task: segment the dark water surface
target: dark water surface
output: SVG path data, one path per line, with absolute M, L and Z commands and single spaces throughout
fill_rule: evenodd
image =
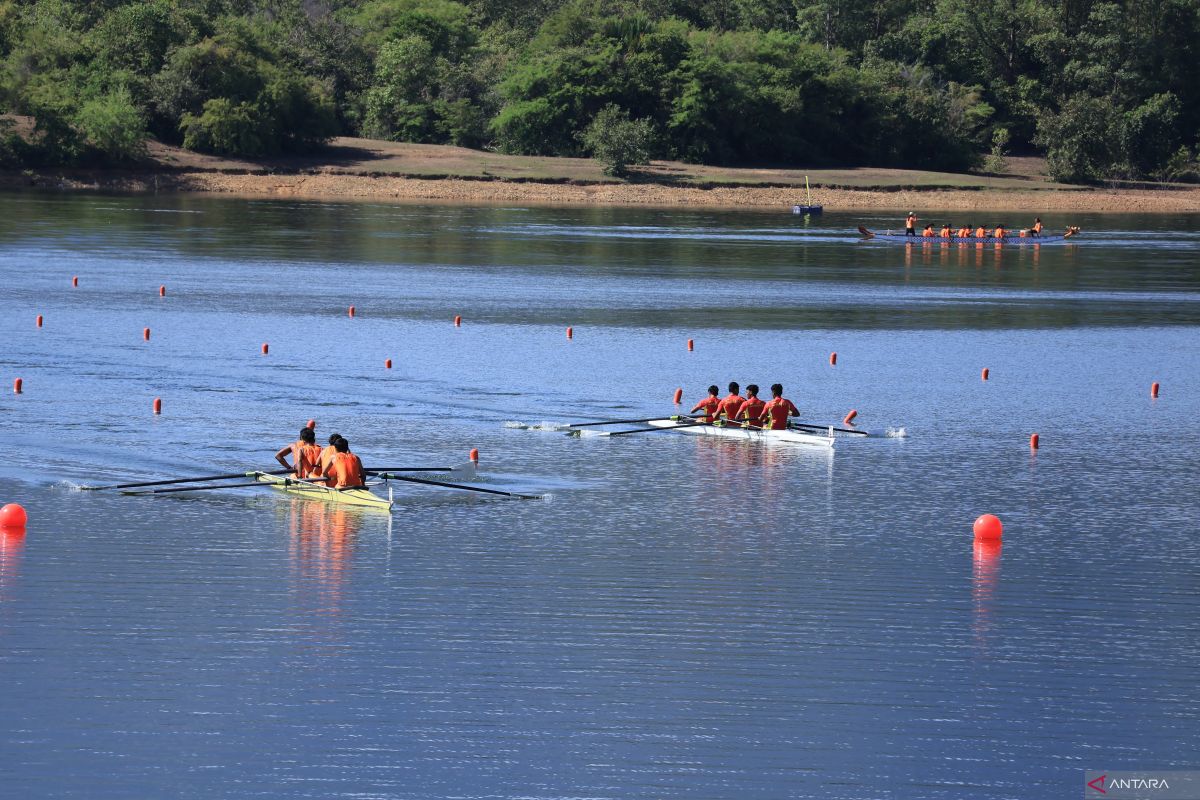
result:
M 1047 218 L 1048 227 L 1083 225 L 1080 243 L 1032 248 L 915 247 L 859 242 L 854 227 L 895 228 L 893 218 L 831 214 L 810 224 L 787 213 L 393 206 L 209 199 L 0 195 L 0 428 L 11 455 L 0 467 L 0 502 L 20 501 L 31 514 L 27 533 L 0 536 L 0 794 L 13 797 L 596 798 L 1078 798 L 1085 769 L 1200 768 L 1200 492 L 1200 219 L 1194 216 Z M 249 489 L 142 498 L 76 490 L 76 485 L 264 468 L 307 418 L 346 435 L 367 464 L 452 464 L 479 447 L 485 487 L 550 493 L 545 501 L 514 501 L 425 488 L 399 489 L 394 514 L 338 509 Z M 671 413 L 676 386 L 691 405 L 710 382 L 781 382 L 809 420 L 834 423 L 854 407 L 864 428 L 908 435 L 839 443 L 835 453 L 661 434 L 579 438 L 512 425 Z M 987 511 L 1005 521 L 1004 549 L 973 549 L 971 523 Z

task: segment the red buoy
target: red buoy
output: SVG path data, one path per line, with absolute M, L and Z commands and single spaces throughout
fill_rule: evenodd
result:
M 1002 538 L 1003 526 L 1000 519 L 994 515 L 990 514 L 983 514 L 974 521 L 973 530 L 975 539 L 980 540 L 998 540 Z
M 456 327 L 460 327 L 462 319 L 461 315 L 456 315 L 454 318 L 454 324 Z
M 23 389 L 23 379 L 19 377 L 14 379 L 13 388 L 14 393 L 18 394 L 22 393 Z
M 43 315 L 37 315 L 36 320 L 36 326 L 39 328 L 43 327 Z
M 566 338 L 571 339 L 573 338 L 573 328 L 569 326 L 566 329 Z
M 831 366 L 835 366 L 837 362 L 837 352 L 832 352 L 829 357 L 829 362 Z
M 306 424 L 307 428 L 315 430 L 317 423 L 315 419 L 309 419 Z
M 0 527 L 7 528 L 21 528 L 25 527 L 27 520 L 27 514 L 24 508 L 20 505 L 16 503 L 9 503 L 0 508 Z
M 149 341 L 151 337 L 151 331 L 149 327 L 143 328 L 143 337 L 144 341 Z
M 1156 399 L 1159 395 L 1160 384 L 1157 382 L 1153 382 L 1151 388 L 1151 397 Z
M 674 404 L 677 405 L 681 404 L 683 392 L 682 388 L 676 388 L 674 395 Z
M 77 276 L 73 276 L 72 281 L 72 286 L 77 288 L 78 284 L 78 278 Z
M 849 425 L 853 424 L 852 421 L 858 414 L 857 410 L 852 409 L 843 419 L 843 424 Z
M 694 340 L 692 339 L 688 339 L 687 342 L 687 348 L 689 352 L 694 351 Z
M 160 285 L 159 290 L 159 296 L 161 297 L 165 296 L 166 290 L 166 289 L 165 285 Z
M 348 316 L 350 317 L 354 317 L 356 313 L 356 309 L 355 306 L 351 305 L 348 309 Z
M 981 379 L 984 381 L 988 381 L 990 372 L 988 368 L 983 368 L 981 374 Z
M 469 457 L 470 461 L 477 464 L 479 460 L 479 452 L 477 448 L 473 448 L 470 450 Z
M 385 368 L 387 369 L 391 369 L 392 367 L 392 360 L 390 359 L 386 359 L 385 362 Z
M 1039 434 L 1033 433 L 1030 437 L 1030 445 L 1031 449 L 1035 450 L 1039 448 L 1040 440 Z
M 269 347 L 268 343 L 263 343 L 261 347 L 261 351 L 263 355 L 267 355 L 269 352 Z
M 156 397 L 153 402 L 153 413 L 157 415 L 162 413 L 162 403 L 161 398 Z

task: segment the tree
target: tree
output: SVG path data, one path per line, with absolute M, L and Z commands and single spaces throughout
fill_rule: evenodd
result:
M 624 177 L 630 165 L 643 165 L 649 163 L 651 146 L 654 136 L 653 126 L 646 120 L 631 120 L 628 112 L 614 105 L 609 105 L 600 111 L 581 135 L 581 141 L 594 157 L 602 163 L 605 174 Z
M 146 133 L 144 120 L 141 110 L 135 106 L 128 89 L 121 87 L 113 92 L 85 101 L 74 118 L 74 123 L 89 144 L 112 161 L 133 161 L 144 154 Z

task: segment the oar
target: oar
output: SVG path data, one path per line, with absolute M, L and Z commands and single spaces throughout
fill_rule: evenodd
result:
M 789 422 L 789 427 L 804 429 L 810 429 L 822 431 L 827 431 L 831 429 L 837 432 L 849 433 L 858 435 L 869 436 L 870 434 L 866 431 L 824 425 L 792 422 Z
M 875 234 L 870 231 L 863 226 L 858 226 L 858 231 L 864 236 L 869 238 L 873 238 Z
M 565 427 L 573 428 L 614 424 L 631 424 L 648 422 L 652 420 L 665 419 L 661 416 L 642 419 L 626 419 L 579 423 L 571 423 Z M 696 419 L 698 418 L 682 415 L 676 415 L 665 418 L 673 420 L 684 419 Z
M 217 489 L 237 488 L 259 486 L 265 486 L 260 482 L 254 482 L 250 483 L 239 483 L 214 485 L 194 487 L 180 487 L 160 489 L 121 491 L 121 495 L 135 496 L 150 495 L 166 493 L 185 492 L 192 492 Z M 240 477 L 246 477 L 243 473 Z
M 522 494 L 460 484 L 409 477 L 387 473 L 382 473 L 377 476 L 386 480 L 395 480 L 420 484 L 444 487 L 497 495 L 513 497 L 524 499 L 541 499 L 542 496 Z
M 185 483 L 204 482 L 218 480 L 227 480 L 237 478 L 243 478 L 247 476 L 246 472 L 220 475 L 138 482 L 104 486 L 81 486 L 80 490 L 91 490 L 122 489 Z M 289 469 L 261 473 L 261 474 L 278 475 L 288 474 L 294 471 Z
M 372 468 L 368 469 L 364 468 L 364 473 L 373 474 L 383 472 L 452 472 L 457 469 L 454 467 L 384 467 L 380 468 Z

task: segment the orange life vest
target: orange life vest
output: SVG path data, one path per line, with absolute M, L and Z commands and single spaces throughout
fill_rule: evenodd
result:
M 941 230 L 940 234 L 942 238 L 951 238 L 952 234 L 951 228 L 948 226 L 944 226 Z
M 1004 238 L 1006 234 L 1005 228 L 1001 227 L 997 227 L 994 232 L 994 237 L 1000 239 Z
M 1040 235 L 1043 228 L 1043 224 L 1039 221 L 1034 223 L 1032 229 L 1034 233 Z
M 326 472 L 330 480 L 330 484 L 336 488 L 364 486 L 365 480 L 360 459 L 352 453 L 346 453 L 336 453 Z
M 931 238 L 935 236 L 935 234 L 931 226 L 926 226 L 923 232 L 922 236 Z
M 292 445 L 293 466 L 296 477 L 304 479 L 316 474 L 320 475 L 320 458 L 321 448 L 315 444 L 309 444 L 299 440 Z
M 982 227 L 977 228 L 975 232 L 975 238 L 986 238 L 987 234 L 985 229 L 981 226 Z

